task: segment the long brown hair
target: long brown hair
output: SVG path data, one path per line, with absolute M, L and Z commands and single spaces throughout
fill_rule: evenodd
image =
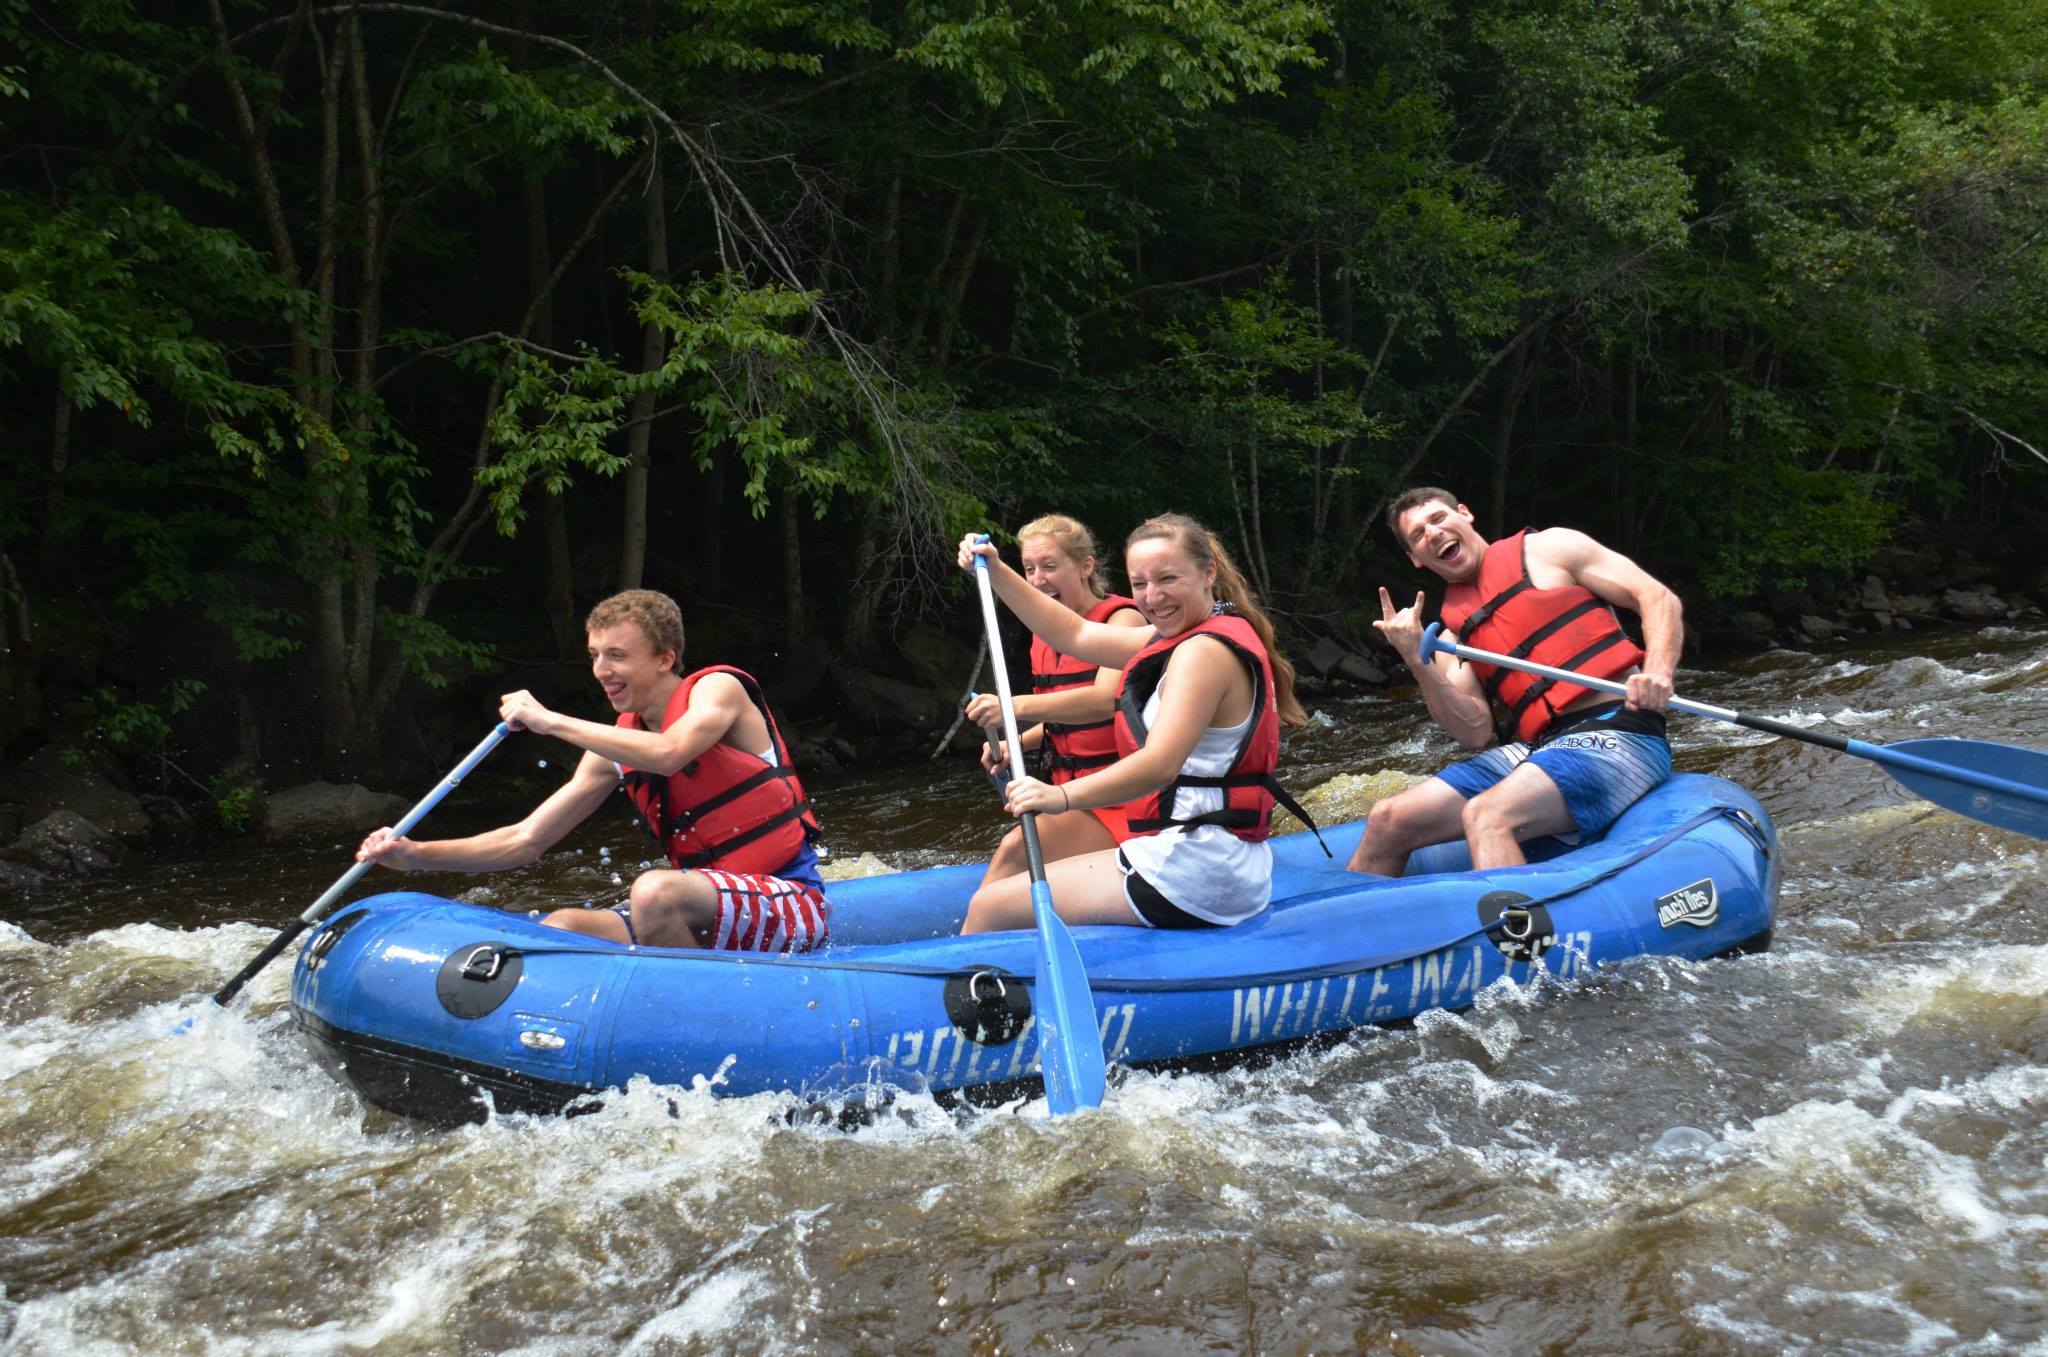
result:
M 1266 651 L 1273 672 L 1275 709 L 1283 725 L 1304 725 L 1307 714 L 1293 693 L 1295 669 L 1279 650 L 1273 625 L 1258 603 L 1246 579 L 1214 535 L 1202 523 L 1184 514 L 1168 513 L 1151 517 L 1134 529 L 1126 540 L 1126 550 L 1140 541 L 1158 539 L 1176 542 L 1200 567 L 1215 566 L 1214 596 L 1227 604 L 1252 627 Z

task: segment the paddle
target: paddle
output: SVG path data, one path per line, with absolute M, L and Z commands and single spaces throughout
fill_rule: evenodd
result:
M 988 778 L 1000 796 L 1005 796 L 1012 773 L 1008 767 L 1002 767 L 999 771 L 991 770 L 987 772 Z M 991 727 L 982 727 L 988 748 L 995 752 L 1000 760 L 1002 754 L 1002 742 Z M 971 692 L 968 696 L 970 701 L 979 695 Z
M 374 864 L 368 861 L 358 862 L 337 880 L 296 919 L 287 925 L 248 965 L 212 997 L 216 1003 L 225 1007 L 250 980 L 304 931 L 322 918 L 330 907 Z M 392 838 L 403 837 L 456 786 L 506 737 L 511 728 L 501 722 L 431 791 L 393 827 Z
M 1804 742 L 1879 763 L 1899 782 L 1932 803 L 1988 824 L 2048 839 L 2048 752 L 1992 742 L 1952 738 L 1918 739 L 1883 746 L 1806 729 L 1768 718 L 1674 697 L 1669 704 L 1673 709 Z M 1421 651 L 1426 659 L 1438 651 L 1625 696 L 1626 685 L 1458 644 L 1440 637 L 1441 623 L 1432 623 L 1423 633 Z
M 1055 913 L 1033 812 L 1020 816 L 1032 881 L 1031 892 L 1037 932 L 1037 1016 L 1041 1067 L 1050 1109 L 1055 1116 L 1100 1105 L 1106 1087 L 1106 1066 L 1093 998 L 1079 951 L 1064 921 Z M 1013 779 L 1025 777 L 1026 772 L 986 558 L 976 554 L 975 571 Z

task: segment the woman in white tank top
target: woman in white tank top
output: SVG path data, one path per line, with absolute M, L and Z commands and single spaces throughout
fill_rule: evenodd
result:
M 1256 631 L 1273 673 L 1272 707 L 1291 725 L 1305 718 L 1292 692 L 1293 671 L 1273 646 L 1271 627 L 1233 563 L 1202 525 L 1181 515 L 1162 515 L 1141 525 L 1127 541 L 1126 562 L 1132 594 L 1149 627 L 1121 628 L 1088 622 L 1035 590 L 1002 563 L 994 548 L 967 536 L 957 551 L 962 569 L 973 569 L 975 555 L 985 555 L 995 592 L 1027 626 L 1062 654 L 1122 670 L 1145 647 L 1196 628 L 1224 605 Z M 1179 826 L 1125 840 L 1121 846 L 1046 863 L 1055 910 L 1068 922 L 1168 927 L 1226 926 L 1258 915 L 1270 903 L 1271 849 L 1214 824 Z M 1165 788 L 1180 776 L 1229 773 L 1255 714 L 1256 677 L 1234 647 L 1204 631 L 1171 648 L 1161 678 L 1143 708 L 1144 744 L 1112 765 L 1056 787 L 1028 777 L 1011 783 L 1007 803 L 1012 813 L 1052 813 L 1125 803 Z M 964 932 L 1032 927 L 1029 876 L 1023 873 L 982 884 L 970 904 Z M 1177 787 L 1172 818 L 1180 820 L 1224 806 L 1222 788 Z

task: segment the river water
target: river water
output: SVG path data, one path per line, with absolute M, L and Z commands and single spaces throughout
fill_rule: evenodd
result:
M 1103 1110 L 1054 1122 L 1039 1102 L 957 1111 L 910 1094 L 852 1132 L 800 1117 L 794 1100 L 636 1087 L 581 1118 L 507 1118 L 447 1132 L 372 1111 L 315 1066 L 290 1025 L 282 960 L 230 1011 L 205 998 L 347 865 L 350 842 L 233 847 L 146 865 L 44 898 L 0 927 L 0 1349 L 27 1357 L 115 1354 L 1256 1353 L 1517 1354 L 2048 1353 L 2048 846 L 1917 803 L 1873 763 L 1678 717 L 1678 766 L 1721 773 L 1756 789 L 1781 827 L 1786 875 L 1772 952 L 1705 963 L 1640 961 L 1573 983 L 1487 990 L 1472 1011 L 1354 1035 L 1262 1068 L 1203 1074 L 1116 1072 Z M 2048 632 L 1993 629 L 1754 659 L 1680 677 L 1687 696 L 1877 742 L 1946 733 L 2048 748 Z M 843 872 L 976 859 L 1000 826 L 974 767 L 949 763 L 814 785 Z M 1410 699 L 1331 700 L 1287 748 L 1288 780 L 1350 816 L 1393 774 L 1422 774 L 1454 753 Z M 440 885 L 519 908 L 618 898 L 645 850 L 622 817 L 593 825 L 533 869 Z M 459 833 L 560 776 L 565 762 L 536 743 L 507 745 L 422 831 Z

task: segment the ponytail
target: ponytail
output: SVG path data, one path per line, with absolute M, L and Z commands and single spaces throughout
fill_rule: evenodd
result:
M 1278 648 L 1275 631 L 1244 576 L 1214 535 L 1200 522 L 1186 515 L 1170 512 L 1150 518 L 1133 530 L 1126 541 L 1126 549 L 1142 540 L 1161 539 L 1177 542 L 1198 565 L 1215 567 L 1214 597 L 1244 619 L 1254 630 L 1266 652 L 1273 673 L 1275 710 L 1282 724 L 1303 725 L 1308 716 L 1293 692 L 1295 669 Z

